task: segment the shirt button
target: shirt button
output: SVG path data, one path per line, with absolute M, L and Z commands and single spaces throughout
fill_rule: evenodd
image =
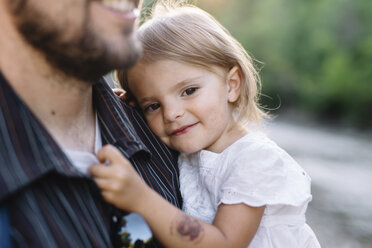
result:
M 113 216 L 112 219 L 114 223 L 117 223 L 118 220 L 117 216 Z

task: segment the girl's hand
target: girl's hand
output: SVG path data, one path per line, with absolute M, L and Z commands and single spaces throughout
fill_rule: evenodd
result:
M 253 238 L 259 226 L 265 207 L 251 207 L 244 204 L 233 204 L 229 205 L 221 204 L 218 209 L 213 225 L 198 220 L 186 214 L 171 204 L 157 193 L 149 188 L 133 168 L 128 160 L 124 158 L 118 150 L 110 145 L 106 145 L 98 152 L 97 157 L 101 163 L 109 162 L 109 165 L 93 165 L 89 168 L 90 172 L 100 189 L 105 200 L 113 204 L 117 207 L 130 212 L 136 212 L 143 216 L 146 221 L 149 225 L 155 237 L 166 247 L 179 248 L 206 248 L 247 247 L 250 242 Z
M 125 90 L 124 90 L 120 88 L 114 88 L 112 89 L 115 95 L 116 95 L 121 99 L 125 101 Z
M 132 107 L 136 107 L 136 103 L 134 99 L 130 97 L 128 93 L 124 90 L 119 88 L 114 88 L 112 89 L 115 95 L 116 94 L 120 99 L 128 104 Z
M 137 212 L 139 207 L 141 207 L 142 200 L 145 196 L 145 194 L 149 189 L 148 187 L 133 168 L 130 162 L 114 147 L 110 145 L 107 145 L 98 151 L 97 156 L 98 160 L 102 163 L 109 163 L 109 165 L 92 165 L 89 169 L 90 174 L 92 175 L 99 188 L 101 189 L 103 198 L 108 202 L 116 206 L 117 207 L 130 212 Z

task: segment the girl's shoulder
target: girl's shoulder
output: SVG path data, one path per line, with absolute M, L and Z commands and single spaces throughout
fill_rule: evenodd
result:
M 293 158 L 284 150 L 280 147 L 263 132 L 251 132 L 246 135 L 238 140 L 232 145 L 225 150 L 229 155 L 230 163 L 240 165 L 245 167 L 254 168 L 269 169 L 270 168 L 276 170 L 299 170 L 303 173 L 303 170 Z
M 309 184 L 311 179 L 301 166 L 297 162 L 293 157 L 280 147 L 264 133 L 260 132 L 253 133 L 249 133 L 234 143 L 227 152 L 229 158 L 228 167 L 232 170 L 238 170 L 239 173 L 244 172 L 252 177 L 257 176 L 256 174 L 265 175 L 267 181 L 269 180 L 282 178 L 284 180 L 301 181 L 305 184 Z
M 271 204 L 297 205 L 311 199 L 310 188 L 310 178 L 307 174 L 289 154 L 279 147 L 276 143 L 271 140 L 263 133 L 258 132 L 248 134 L 237 141 L 226 150 L 229 158 L 221 185 L 221 192 L 227 192 L 236 191 L 236 194 L 243 198 L 248 199 L 250 204 L 255 206 Z

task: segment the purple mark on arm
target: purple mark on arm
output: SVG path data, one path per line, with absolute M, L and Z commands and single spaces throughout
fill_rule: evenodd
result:
M 189 216 L 184 214 L 177 222 L 177 226 L 176 227 L 177 233 L 184 237 L 188 237 L 190 241 L 193 241 L 197 239 L 202 231 L 202 227 L 200 223 L 195 219 Z

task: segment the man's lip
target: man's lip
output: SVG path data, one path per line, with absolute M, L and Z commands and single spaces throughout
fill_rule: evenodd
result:
M 135 21 L 140 15 L 140 12 L 138 8 L 136 7 L 138 4 L 133 5 L 132 8 L 129 8 L 125 10 L 121 10 L 116 8 L 115 7 L 106 5 L 101 2 L 98 1 L 98 2 L 101 6 L 112 14 L 127 22 L 131 22 Z
M 175 136 L 183 134 L 188 132 L 192 127 L 196 126 L 199 122 L 196 122 L 196 123 L 189 125 L 182 126 L 182 127 L 175 130 L 171 132 L 172 133 L 170 134 Z
M 134 21 L 139 17 L 139 13 L 140 13 L 138 9 L 133 9 L 130 11 L 128 11 L 124 12 L 113 9 L 109 7 L 103 6 L 106 9 L 116 16 L 126 21 Z

